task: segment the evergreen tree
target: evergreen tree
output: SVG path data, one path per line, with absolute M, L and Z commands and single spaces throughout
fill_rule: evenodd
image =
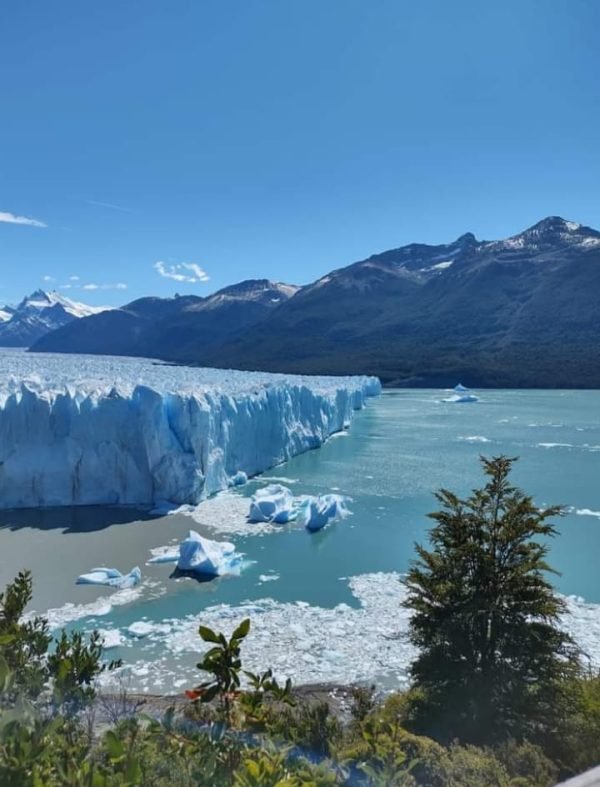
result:
M 530 497 L 510 484 L 508 478 L 514 459 L 500 457 L 482 460 L 488 483 L 465 500 L 444 489 L 435 494 L 443 509 L 429 515 L 437 523 L 430 532 L 431 549 L 416 545 L 418 557 L 408 573 L 409 596 L 405 604 L 414 611 L 409 635 L 420 653 L 410 668 L 416 689 L 412 710 L 414 726 L 443 740 L 458 740 L 482 744 L 515 738 L 548 736 L 558 721 L 566 701 L 565 681 L 578 670 L 578 654 L 570 637 L 560 629 L 560 616 L 565 607 L 548 580 L 547 540 L 558 532 L 549 520 L 561 514 L 561 507 L 539 509 Z

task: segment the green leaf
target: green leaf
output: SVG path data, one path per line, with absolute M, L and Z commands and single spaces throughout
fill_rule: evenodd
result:
M 244 639 L 247 635 L 250 629 L 250 618 L 245 618 L 234 631 L 231 638 L 233 640 L 239 640 Z
M 113 760 L 119 760 L 124 754 L 124 747 L 123 742 L 119 739 L 114 731 L 110 730 L 106 733 L 104 741 L 109 757 Z
M 199 628 L 199 634 L 202 639 L 207 642 L 211 642 L 219 644 L 220 641 L 218 636 L 213 630 L 208 627 L 200 625 Z

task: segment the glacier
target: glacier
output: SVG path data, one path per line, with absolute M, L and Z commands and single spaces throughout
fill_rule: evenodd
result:
M 367 398 L 381 392 L 379 379 L 371 377 L 317 377 L 170 366 L 149 360 L 98 356 L 69 356 L 3 351 L 0 355 L 0 508 L 85 505 L 127 505 L 196 504 L 210 495 L 240 481 L 279 464 L 304 451 L 320 446 L 329 436 L 350 426 L 354 411 L 363 407 Z

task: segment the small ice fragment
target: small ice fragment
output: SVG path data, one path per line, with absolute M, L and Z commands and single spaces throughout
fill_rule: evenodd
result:
M 101 585 L 122 589 L 131 588 L 138 584 L 141 580 L 141 572 L 138 566 L 134 568 L 128 573 L 124 575 L 116 569 L 104 568 L 93 568 L 90 572 L 81 575 L 76 579 L 76 584 Z

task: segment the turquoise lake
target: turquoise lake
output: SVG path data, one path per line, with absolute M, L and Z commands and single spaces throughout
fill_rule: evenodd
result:
M 563 504 L 569 512 L 557 522 L 561 534 L 551 542 L 549 562 L 562 573 L 553 580 L 561 594 L 581 597 L 574 612 L 574 627 L 585 639 L 588 650 L 600 649 L 600 583 L 597 566 L 600 545 L 600 393 L 588 391 L 483 391 L 477 404 L 442 403 L 444 392 L 429 390 L 386 391 L 357 414 L 349 432 L 258 477 L 234 494 L 225 493 L 219 508 L 247 530 L 240 513 L 249 501 L 239 501 L 267 483 L 284 483 L 297 495 L 337 491 L 352 498 L 350 516 L 313 535 L 294 523 L 262 536 L 215 532 L 182 515 L 133 522 L 111 523 L 114 512 L 85 510 L 5 514 L 0 533 L 0 547 L 5 556 L 29 549 L 33 538 L 38 547 L 33 567 L 44 591 L 33 600 L 37 612 L 53 607 L 56 621 L 89 629 L 100 626 L 112 646 L 109 655 L 124 658 L 132 687 L 162 691 L 185 685 L 200 647 L 195 634 L 199 620 L 228 629 L 242 615 L 249 614 L 256 628 L 254 641 L 249 640 L 251 662 L 275 663 L 279 671 L 302 681 L 375 678 L 402 682 L 410 645 L 391 646 L 396 631 L 405 636 L 406 620 L 399 578 L 414 557 L 414 542 L 427 539 L 428 512 L 437 509 L 433 491 L 443 486 L 463 495 L 482 483 L 479 454 L 518 456 L 513 481 L 533 496 L 538 505 Z M 171 565 L 145 565 L 150 549 L 182 538 L 191 526 L 212 538 L 234 541 L 249 561 L 241 575 L 207 583 L 170 578 Z M 107 589 L 79 588 L 72 583 L 76 574 L 107 562 L 128 570 L 136 562 L 141 568 L 146 582 L 134 591 L 122 591 L 114 604 Z M 381 649 L 389 648 L 388 662 L 363 646 L 354 631 L 357 625 L 372 625 Z M 9 569 L 4 560 L 1 579 L 6 580 Z M 89 533 L 78 532 L 88 522 Z

